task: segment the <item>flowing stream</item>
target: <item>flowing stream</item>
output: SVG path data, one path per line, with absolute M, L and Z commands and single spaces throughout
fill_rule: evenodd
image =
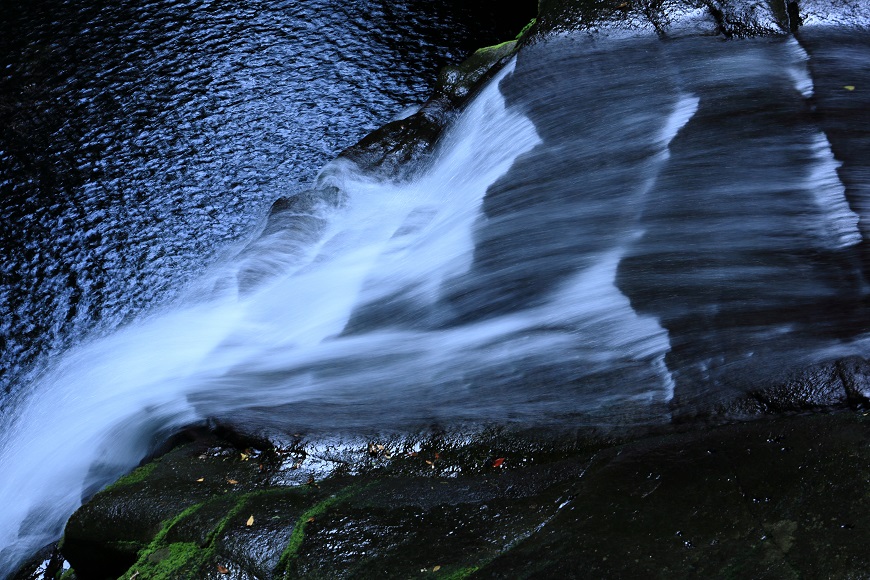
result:
M 187 280 L 176 301 L 98 332 L 43 363 L 37 376 L 7 395 L 0 424 L 0 569 L 7 570 L 59 535 L 70 513 L 89 495 L 125 472 L 179 428 L 218 417 L 252 428 L 351 430 L 411 428 L 430 424 L 510 422 L 539 425 L 627 425 L 666 422 L 679 407 L 715 404 L 810 364 L 868 351 L 864 244 L 867 160 L 848 155 L 853 134 L 830 125 L 851 115 L 853 127 L 866 127 L 865 102 L 830 70 L 848 71 L 850 86 L 869 86 L 870 37 L 809 37 L 805 44 L 791 37 L 724 42 L 716 38 L 591 40 L 583 35 L 565 35 L 528 47 L 498 73 L 450 126 L 431 161 L 406 182 L 387 181 L 341 160 L 325 165 L 310 196 L 337 199 L 283 215 L 283 236 L 268 231 L 239 255 L 227 251 Z M 828 63 L 823 73 L 813 69 L 814 59 Z M 249 272 L 270 272 L 250 280 Z

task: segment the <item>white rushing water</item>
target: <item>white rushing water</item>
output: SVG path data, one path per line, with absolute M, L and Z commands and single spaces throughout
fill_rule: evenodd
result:
M 326 168 L 324 180 L 340 188 L 347 200 L 339 208 L 319 210 L 327 225 L 302 256 L 282 262 L 267 240 L 243 261 L 245 270 L 260 258 L 272 274 L 259 286 L 241 293 L 234 291 L 162 314 L 68 352 L 6 412 L 0 450 L 0 502 L 0 569 L 8 569 L 39 547 L 58 537 L 67 518 L 86 496 L 132 468 L 159 441 L 180 428 L 213 417 L 231 417 L 245 410 L 270 409 L 276 421 L 349 429 L 440 421 L 524 419 L 626 404 L 648 408 L 668 402 L 674 387 L 663 358 L 669 347 L 666 333 L 653 317 L 637 315 L 614 283 L 624 247 L 601 252 L 589 266 L 555 287 L 544 304 L 463 324 L 443 324 L 443 296 L 453 280 L 468 273 L 474 262 L 475 229 L 484 219 L 480 206 L 490 185 L 507 172 L 516 158 L 542 143 L 532 123 L 520 113 L 507 109 L 498 84 L 514 70 L 512 62 L 478 96 L 443 139 L 432 166 L 410 183 L 389 183 L 362 175 L 344 161 Z M 662 122 L 649 177 L 634 194 L 639 208 L 667 156 L 667 145 L 698 107 L 696 97 L 683 97 Z M 606 375 L 615 368 L 622 383 L 619 389 L 581 386 L 583 377 Z M 207 284 L 225 288 L 233 267 L 226 266 Z M 383 304 L 395 306 L 392 313 L 367 318 L 364 313 Z M 580 389 L 560 394 L 557 387 Z

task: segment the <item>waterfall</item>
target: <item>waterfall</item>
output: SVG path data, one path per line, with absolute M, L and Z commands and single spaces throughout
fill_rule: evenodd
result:
M 429 172 L 411 184 L 382 183 L 340 162 L 326 168 L 347 194 L 347 203 L 327 216 L 328 225 L 321 239 L 309 248 L 304 263 L 248 293 L 224 293 L 199 304 L 194 298 L 175 311 L 164 313 L 69 351 L 6 408 L 0 442 L 0 495 L 5 507 L 0 513 L 0 570 L 12 570 L 25 556 L 59 536 L 66 520 L 85 497 L 128 471 L 161 440 L 178 429 L 212 416 L 227 416 L 241 406 L 284 404 L 327 397 L 357 397 L 380 386 L 377 375 L 391 375 L 395 386 L 408 369 L 379 371 L 371 365 L 353 381 L 357 387 L 346 393 L 347 379 L 323 394 L 311 367 L 343 363 L 351 367 L 372 353 L 419 356 L 418 364 L 437 365 L 439 337 L 415 344 L 416 337 L 396 331 L 375 332 L 363 337 L 340 337 L 356 305 L 401 291 L 423 302 L 434 300 L 445 281 L 468 268 L 473 245 L 471 230 L 488 185 L 506 171 L 514 159 L 539 141 L 529 120 L 506 109 L 497 85 L 513 68 L 507 66 L 454 124 Z M 226 267 L 214 276 L 227 276 Z M 266 375 L 285 375 L 270 381 Z M 492 329 L 481 334 L 499 334 Z
M 318 216 L 327 223 L 316 240 L 280 274 L 245 292 L 227 292 L 168 311 L 67 352 L 3 416 L 0 495 L 6 502 L 0 521 L 1 567 L 6 569 L 59 535 L 66 520 L 85 497 L 129 470 L 162 439 L 182 427 L 213 417 L 242 417 L 293 426 L 345 429 L 409 426 L 430 421 L 525 420 L 600 409 L 626 402 L 644 407 L 668 402 L 674 387 L 662 358 L 668 347 L 667 334 L 650 316 L 638 316 L 614 284 L 622 249 L 608 249 L 552 291 L 542 304 L 463 324 L 449 323 L 451 307 L 443 299 L 474 266 L 475 230 L 485 218 L 481 207 L 488 188 L 507 172 L 516 159 L 542 143 L 531 121 L 506 105 L 498 85 L 514 71 L 512 62 L 477 97 L 445 135 L 429 168 L 411 182 L 392 183 L 364 174 L 342 160 L 325 167 L 322 181 L 340 189 L 346 201 Z M 686 96 L 661 123 L 650 175 L 636 194 L 642 197 L 667 157 L 667 144 L 692 115 L 698 99 Z M 619 389 L 585 386 L 583 378 L 614 375 L 627 382 Z M 221 279 L 234 276 L 232 264 L 219 268 L 203 286 L 228 287 Z M 261 259 L 272 261 L 280 250 L 259 244 Z M 559 386 L 578 390 L 571 397 L 558 391 Z M 506 255 L 505 272 L 518 267 Z
M 324 167 L 319 180 L 341 203 L 315 204 L 307 214 L 289 212 L 236 260 L 215 268 L 198 286 L 219 291 L 193 294 L 181 305 L 71 349 L 5 407 L 0 438 L 0 569 L 11 569 L 34 550 L 58 537 L 68 516 L 92 493 L 135 466 L 159 442 L 182 427 L 217 418 L 251 428 L 349 430 L 412 428 L 431 424 L 487 423 L 622 425 L 668 421 L 675 401 L 716 401 L 770 380 L 782 369 L 864 351 L 863 279 L 854 254 L 863 241 L 829 140 L 803 110 L 815 93 L 803 50 L 791 39 L 723 43 L 716 39 L 616 40 L 604 47 L 567 36 L 528 47 L 494 77 L 450 126 L 429 163 L 407 181 L 387 181 L 341 160 Z

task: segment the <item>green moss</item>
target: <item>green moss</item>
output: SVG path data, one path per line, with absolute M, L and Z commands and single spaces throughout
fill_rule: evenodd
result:
M 214 555 L 216 550 L 215 541 L 235 517 L 241 513 L 251 498 L 276 493 L 287 493 L 287 489 L 278 488 L 266 490 L 259 490 L 239 495 L 233 506 L 208 534 L 205 542 L 202 546 L 195 542 L 166 542 L 167 535 L 174 526 L 205 506 L 222 498 L 214 498 L 191 506 L 163 524 L 160 530 L 146 548 L 140 551 L 137 561 L 121 578 L 128 580 L 138 572 L 137 578 L 160 579 L 194 577 L 198 567 Z M 308 493 L 307 487 L 295 490 L 303 494 Z M 312 508 L 303 518 L 311 517 Z
M 498 44 L 485 47 L 476 50 L 474 54 L 479 56 L 499 52 L 507 52 L 514 49 L 514 45 L 529 31 L 536 22 L 536 18 L 533 18 L 529 23 L 525 25 L 521 31 L 517 34 L 515 38 Z M 498 56 L 499 58 L 504 55 L 503 54 Z
M 521 40 L 535 24 L 537 20 L 536 18 L 533 18 L 528 24 L 524 26 L 522 30 L 518 33 L 514 40 L 518 41 Z
M 200 502 L 202 503 L 195 504 L 187 508 L 170 520 L 165 523 L 164 525 L 155 537 L 151 545 L 161 542 L 172 527 L 182 520 L 198 510 L 207 502 Z
M 306 527 L 309 519 L 321 515 L 332 506 L 351 497 L 363 489 L 370 487 L 372 484 L 362 486 L 351 486 L 340 493 L 332 496 L 316 504 L 304 512 L 297 520 L 287 544 L 279 560 L 278 570 L 284 570 L 284 577 L 289 578 L 290 573 L 289 568 L 293 561 L 297 557 L 299 549 L 304 539 Z
M 142 481 L 150 475 L 156 467 L 159 460 L 147 464 L 136 469 L 130 473 L 122 477 L 112 484 L 106 487 L 103 491 L 108 491 L 131 485 Z
M 201 551 L 198 545 L 192 542 L 183 542 L 170 544 L 153 552 L 148 556 L 140 559 L 122 578 L 128 579 L 137 574 L 137 578 L 147 578 L 151 580 L 168 580 L 178 578 L 186 565 L 199 559 Z
M 187 542 L 170 544 L 164 547 L 163 541 L 171 528 L 179 522 L 201 508 L 206 503 L 204 502 L 189 507 L 170 520 L 166 521 L 149 546 L 140 552 L 138 560 L 121 578 L 127 580 L 138 573 L 138 577 L 153 579 L 169 578 L 171 573 L 186 564 L 198 555 L 200 549 L 195 543 Z
M 71 580 L 75 575 L 75 571 L 71 568 L 59 571 L 57 577 L 56 575 L 56 580 Z
M 110 546 L 114 549 L 118 551 L 123 551 L 136 552 L 140 550 L 144 547 L 141 542 L 124 540 L 122 541 L 116 541 L 108 542 Z
M 483 56 L 503 51 L 506 52 L 510 49 L 512 49 L 516 41 L 515 40 L 511 40 L 499 44 L 485 47 L 476 50 L 473 56 Z
M 458 569 L 440 577 L 446 580 L 463 580 L 467 578 L 479 570 L 479 567 L 474 566 Z
M 257 495 L 263 492 L 252 492 L 241 496 L 231 510 L 227 513 L 225 517 L 221 519 L 211 532 L 207 535 L 207 544 L 209 547 L 209 553 L 214 552 L 213 545 L 214 541 L 224 530 L 232 518 L 239 514 L 252 496 Z

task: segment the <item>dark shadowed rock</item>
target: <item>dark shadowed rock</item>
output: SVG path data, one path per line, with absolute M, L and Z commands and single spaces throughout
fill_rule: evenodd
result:
M 356 476 L 334 474 L 290 485 L 280 484 L 282 471 L 304 470 L 306 461 L 282 462 L 283 449 L 241 450 L 217 439 L 176 449 L 138 475 L 97 495 L 70 520 L 63 549 L 81 578 L 324 578 L 415 577 L 436 573 L 450 577 L 683 577 L 695 575 L 737 577 L 854 577 L 870 565 L 864 545 L 870 513 L 864 485 L 870 473 L 870 424 L 862 412 L 795 416 L 624 440 L 600 437 L 490 432 L 463 443 L 437 436 L 385 445 L 374 440 L 345 454 L 356 457 Z M 129 568 L 123 571 L 121 559 L 106 556 L 123 553 Z
M 655 34 L 667 37 L 688 34 L 720 34 L 726 37 L 742 38 L 783 33 L 788 30 L 788 22 L 784 7 L 780 9 L 777 4 L 759 0 L 620 0 L 541 0 L 537 34 L 570 31 L 583 31 L 596 36 L 628 37 Z
M 674 435 L 628 445 L 599 456 L 598 470 L 593 466 L 580 483 L 572 487 L 567 505 L 534 535 L 479 570 L 473 577 L 643 577 L 647 578 L 694 577 L 741 578 L 860 577 L 868 564 L 867 552 L 860 547 L 866 524 L 860 515 L 870 508 L 870 502 L 855 480 L 868 477 L 867 464 L 857 457 L 866 455 L 868 432 L 866 418 L 859 416 L 812 416 L 723 427 L 698 435 Z
M 490 78 L 498 72 L 503 64 L 517 51 L 517 41 L 510 41 L 494 46 L 480 49 L 459 65 L 446 67 L 441 71 L 432 97 L 415 113 L 405 118 L 392 121 L 341 153 L 340 158 L 347 159 L 366 170 L 378 173 L 390 179 L 405 179 L 411 177 L 427 161 L 444 129 L 468 100 Z

